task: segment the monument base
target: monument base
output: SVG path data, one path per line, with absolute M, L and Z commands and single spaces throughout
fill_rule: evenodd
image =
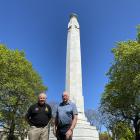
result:
M 88 120 L 84 117 L 83 119 L 78 119 L 78 121 L 73 133 L 73 140 L 99 140 L 99 135 L 97 130 L 95 126 L 91 126 L 89 122 L 86 121 Z M 53 128 L 51 128 L 50 133 L 49 140 L 56 140 L 55 136 L 53 134 Z

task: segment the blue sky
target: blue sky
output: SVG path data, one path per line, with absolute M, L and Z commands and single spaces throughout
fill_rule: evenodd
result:
M 85 100 L 85 108 L 96 109 L 99 105 L 101 95 L 104 91 L 104 87 L 108 80 L 105 74 L 108 70 L 111 65 L 113 59 L 113 55 L 111 53 L 111 49 L 115 46 L 116 42 L 121 41 L 125 41 L 129 39 L 135 39 L 136 35 L 136 27 L 140 22 L 140 0 L 11 0 L 0 0 L 0 42 L 6 44 L 8 48 L 14 49 L 25 50 L 26 58 L 32 63 L 34 68 L 41 76 L 45 85 L 47 85 L 49 90 L 47 91 L 49 101 L 57 101 L 57 102 L 61 100 L 61 95 L 65 87 L 66 51 L 67 30 L 67 26 L 69 21 L 69 15 L 74 12 L 78 15 L 78 19 L 80 24 L 81 31 L 81 46 L 82 58 L 83 80 L 83 93 Z

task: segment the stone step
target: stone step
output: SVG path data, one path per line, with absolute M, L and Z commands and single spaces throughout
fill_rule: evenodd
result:
M 77 124 L 73 132 L 73 140 L 99 140 L 99 136 L 98 131 L 97 131 L 95 126 L 91 126 L 86 123 L 85 125 L 83 124 Z M 50 131 L 50 135 L 49 140 L 56 140 L 55 136 L 53 134 L 53 128 L 51 128 Z

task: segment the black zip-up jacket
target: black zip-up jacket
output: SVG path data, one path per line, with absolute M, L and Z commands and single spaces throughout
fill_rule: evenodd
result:
M 31 126 L 41 127 L 45 127 L 51 119 L 52 115 L 52 110 L 50 106 L 51 105 L 46 104 L 46 103 L 42 105 L 41 105 L 38 103 L 35 104 L 31 106 L 30 107 L 26 115 L 26 118 L 28 122 Z

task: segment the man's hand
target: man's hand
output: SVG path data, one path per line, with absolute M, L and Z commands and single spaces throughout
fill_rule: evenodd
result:
M 66 133 L 66 139 L 69 140 L 70 136 L 71 138 L 73 133 L 72 129 L 69 129 Z
M 56 138 L 56 127 L 54 125 L 53 129 L 53 133 Z

